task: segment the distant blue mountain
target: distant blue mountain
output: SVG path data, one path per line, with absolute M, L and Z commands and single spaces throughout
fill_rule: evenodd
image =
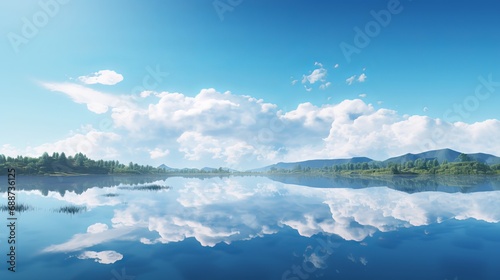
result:
M 180 170 L 176 168 L 172 168 L 164 164 L 160 164 L 162 165 L 158 166 L 158 168 L 163 169 L 169 171 Z
M 326 159 L 310 160 L 298 162 L 292 162 L 288 163 L 280 162 L 276 164 L 271 165 L 260 168 L 250 170 L 248 171 L 255 172 L 265 172 L 271 170 L 272 168 L 290 170 L 296 168 L 300 165 L 301 168 L 305 168 L 307 167 L 314 168 L 318 168 L 329 167 L 335 165 L 339 165 L 347 163 L 357 163 L 372 162 L 373 160 L 369 158 L 365 157 L 352 157 L 354 158 L 342 159 Z
M 414 161 L 418 159 L 432 160 L 437 159 L 440 164 L 445 161 L 450 162 L 458 161 L 458 158 L 461 153 L 457 151 L 449 149 L 439 149 L 416 154 L 408 153 L 397 157 L 393 157 L 382 161 L 378 161 L 365 157 L 357 157 L 342 159 L 320 159 L 295 162 L 281 162 L 267 166 L 250 170 L 250 172 L 266 172 L 275 169 L 292 170 L 296 168 L 300 165 L 301 168 L 309 168 L 314 169 L 349 163 L 363 163 L 378 162 L 379 164 L 386 165 L 390 163 L 397 163 L 401 164 L 410 161 Z M 481 153 L 466 154 L 471 160 L 476 161 L 490 165 L 500 164 L 500 157 L 489 154 Z M 195 170 L 194 169 L 184 168 L 173 168 L 162 164 L 157 168 L 162 168 L 168 171 Z M 212 172 L 217 170 L 220 168 L 204 167 L 199 171 L 208 172 Z M 222 169 L 229 172 L 238 172 L 240 171 L 224 167 Z
M 189 168 L 173 168 L 166 165 L 164 163 L 157 167 L 165 170 L 173 172 L 178 171 L 197 170 L 205 172 L 212 172 L 217 170 L 220 168 L 206 167 L 201 168 L 203 169 Z M 238 170 L 222 167 L 222 171 L 223 170 L 227 172 L 238 172 Z
M 313 169 L 318 168 L 329 167 L 335 165 L 341 165 L 347 163 L 364 163 L 377 162 L 385 165 L 389 163 L 403 163 L 420 159 L 432 160 L 437 159 L 440 164 L 444 161 L 453 162 L 458 161 L 458 158 L 461 153 L 450 149 L 442 149 L 438 150 L 434 150 L 416 154 L 412 154 L 410 153 L 382 161 L 375 161 L 366 157 L 356 157 L 344 159 L 327 159 L 311 160 L 296 162 L 290 162 L 286 163 L 282 162 L 260 168 L 249 170 L 247 171 L 256 172 L 267 172 L 273 168 L 278 169 L 291 170 L 298 167 L 304 168 L 309 167 Z M 476 153 L 472 154 L 467 154 L 471 160 L 476 161 L 490 165 L 496 164 L 500 164 L 500 158 L 493 155 L 482 153 Z
M 209 167 L 205 167 L 201 169 L 201 171 L 210 172 L 216 171 L 220 169 L 218 168 Z M 222 170 L 226 172 L 238 172 L 238 170 L 228 168 L 224 167 L 222 167 Z
M 421 153 L 417 154 L 413 154 L 409 153 L 404 155 L 387 159 L 382 163 L 403 163 L 409 161 L 414 161 L 418 159 L 423 159 L 430 160 L 437 159 L 440 164 L 444 161 L 451 162 L 457 161 L 459 156 L 461 153 L 457 151 L 449 149 L 441 149 L 439 150 L 434 150 Z M 491 165 L 496 164 L 500 164 L 500 158 L 489 154 L 479 153 L 473 154 L 467 154 L 471 160 Z

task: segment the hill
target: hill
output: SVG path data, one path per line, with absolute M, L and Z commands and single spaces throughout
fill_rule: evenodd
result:
M 453 162 L 457 161 L 461 153 L 457 151 L 449 149 L 441 149 L 439 150 L 434 150 L 416 154 L 409 153 L 404 155 L 387 159 L 383 161 L 384 164 L 395 163 L 402 164 L 409 161 L 414 161 L 418 159 L 427 160 L 432 160 L 437 159 L 439 163 L 448 162 Z M 475 161 L 490 165 L 500 164 L 500 158 L 489 154 L 481 153 L 476 153 L 474 154 L 466 154 L 471 161 Z
M 326 159 L 310 160 L 298 162 L 291 162 L 287 163 L 281 162 L 271 165 L 260 168 L 249 170 L 251 172 L 265 172 L 269 171 L 273 169 L 278 169 L 291 170 L 299 167 L 304 168 L 308 167 L 313 169 L 333 166 L 334 165 L 339 165 L 349 163 L 366 163 L 374 161 L 370 158 L 364 157 L 352 157 L 354 158 L 342 159 Z
M 396 157 L 391 158 L 381 161 L 376 161 L 366 157 L 356 157 L 344 159 L 321 159 L 296 162 L 281 162 L 256 169 L 248 170 L 250 172 L 267 172 L 273 170 L 292 170 L 298 168 L 308 168 L 315 169 L 351 163 L 355 164 L 360 163 L 375 163 L 380 164 L 383 166 L 387 166 L 390 164 L 403 164 L 407 162 L 418 160 L 418 159 L 431 161 L 435 159 L 440 163 L 447 162 L 456 162 L 460 161 L 459 156 L 463 153 L 450 149 L 442 149 L 438 150 L 434 150 L 416 154 L 409 153 Z M 469 161 L 475 161 L 489 165 L 500 164 L 500 157 L 489 154 L 481 153 L 475 153 L 473 154 L 466 154 Z

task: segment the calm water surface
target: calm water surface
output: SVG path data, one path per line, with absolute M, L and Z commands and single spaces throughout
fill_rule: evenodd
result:
M 172 177 L 168 178 L 112 176 L 50 177 L 19 176 L 18 181 L 17 201 L 28 208 L 17 214 L 17 261 L 15 274 L 7 270 L 7 212 L 0 212 L 0 279 L 205 279 L 290 279 L 449 279 L 500 279 L 500 189 L 497 177 L 461 177 L 405 179 L 397 178 L 315 178 L 278 176 L 270 177 Z M 6 183 L 2 183 L 0 205 L 7 205 Z

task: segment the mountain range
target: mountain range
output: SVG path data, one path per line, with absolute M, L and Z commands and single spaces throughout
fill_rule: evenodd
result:
M 386 165 L 390 163 L 404 163 L 410 161 L 414 161 L 418 159 L 432 160 L 436 159 L 440 163 L 445 161 L 450 162 L 458 161 L 458 156 L 463 153 L 449 149 L 441 149 L 439 150 L 434 150 L 416 154 L 408 153 L 397 157 L 393 157 L 382 161 L 378 161 L 365 157 L 357 157 L 342 159 L 325 159 L 309 160 L 297 162 L 281 162 L 256 169 L 248 170 L 254 172 L 265 172 L 271 170 L 272 168 L 290 170 L 300 166 L 303 168 L 320 168 L 349 163 L 365 163 L 375 162 L 383 164 L 381 165 Z M 483 153 L 475 153 L 471 154 L 466 154 L 470 160 L 476 161 L 490 165 L 500 164 L 500 157 Z
M 200 169 L 190 168 L 176 168 L 170 167 L 164 164 L 161 164 L 161 165 L 157 167 L 172 172 L 178 171 L 195 170 L 197 170 L 205 172 L 213 172 L 219 170 L 219 168 L 209 167 L 204 167 Z M 228 172 L 238 172 L 238 170 L 231 169 L 229 168 L 221 167 L 223 171 Z
M 439 149 L 416 154 L 408 153 L 400 156 L 394 157 L 381 161 L 377 161 L 367 157 L 357 157 L 341 159 L 319 159 L 294 162 L 281 162 L 259 168 L 248 170 L 250 172 L 266 172 L 272 169 L 277 169 L 292 170 L 300 165 L 302 169 L 308 167 L 313 169 L 318 168 L 329 167 L 335 165 L 340 165 L 348 163 L 365 163 L 375 162 L 384 165 L 391 163 L 397 163 L 401 164 L 410 161 L 414 161 L 418 159 L 432 160 L 436 159 L 440 163 L 445 161 L 450 162 L 458 161 L 458 156 L 463 153 L 450 149 Z M 481 153 L 474 153 L 472 154 L 466 154 L 470 160 L 476 161 L 490 165 L 500 164 L 500 157 L 489 154 Z M 173 172 L 178 171 L 197 170 L 199 169 L 181 168 L 173 168 L 163 164 L 157 167 Z M 208 167 L 204 167 L 199 171 L 210 172 L 218 170 L 220 168 Z M 238 172 L 238 170 L 222 167 L 225 172 Z

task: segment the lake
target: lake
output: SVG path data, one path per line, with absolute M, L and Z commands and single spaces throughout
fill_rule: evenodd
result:
M 112 279 L 116 280 L 165 279 L 259 279 L 288 280 L 311 279 L 436 279 L 461 280 L 500 279 L 500 185 L 498 176 L 490 177 L 451 176 L 445 177 L 339 177 L 323 178 L 277 175 L 271 176 L 197 177 L 111 176 L 39 177 L 18 175 L 17 203 L 24 207 L 16 215 L 16 273 L 8 271 L 8 212 L 0 211 L 0 279 Z M 7 179 L 0 176 L 2 191 L 0 205 L 7 205 L 6 185 Z

